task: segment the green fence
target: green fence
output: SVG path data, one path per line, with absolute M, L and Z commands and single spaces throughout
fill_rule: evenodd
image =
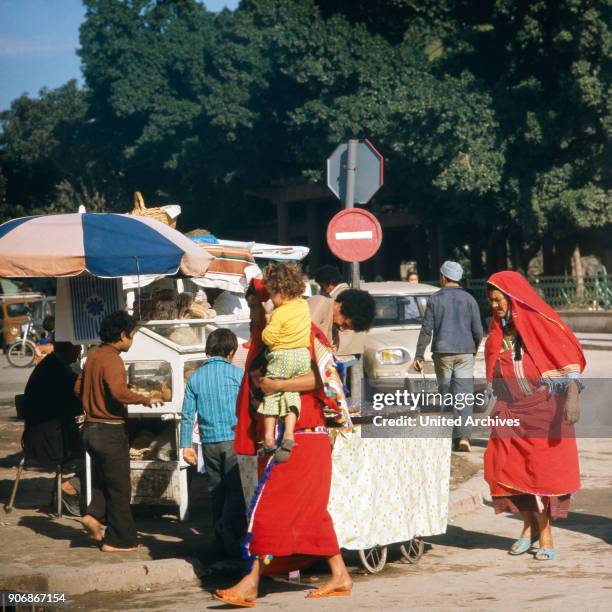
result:
M 582 285 L 578 286 L 574 277 L 556 276 L 545 276 L 527 279 L 543 299 L 555 309 L 602 309 L 606 310 L 612 308 L 612 278 L 605 274 L 597 276 L 590 276 L 584 277 Z M 478 302 L 484 313 L 488 307 L 486 292 L 486 279 L 472 279 L 467 281 L 466 286 Z

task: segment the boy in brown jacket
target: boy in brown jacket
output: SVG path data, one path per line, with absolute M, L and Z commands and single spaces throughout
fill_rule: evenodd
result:
M 92 486 L 91 501 L 83 518 L 83 525 L 94 539 L 101 542 L 101 551 L 106 552 L 124 552 L 137 550 L 136 531 L 130 507 L 131 491 L 128 435 L 126 430 L 127 404 L 154 405 L 150 395 L 137 393 L 128 388 L 126 370 L 120 355 L 131 347 L 137 322 L 125 311 L 116 311 L 103 318 L 99 333 L 102 344 L 88 355 L 82 372 L 75 384 L 75 392 L 81 400 L 85 412 L 84 445 L 91 458 Z M 102 526 L 106 522 L 106 533 L 102 534 Z

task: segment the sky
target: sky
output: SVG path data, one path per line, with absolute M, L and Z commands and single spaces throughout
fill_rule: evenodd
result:
M 80 0 L 0 0 L 0 111 L 8 109 L 13 99 L 24 93 L 35 97 L 42 87 L 55 88 L 75 77 L 82 84 L 79 58 L 76 53 L 79 38 L 79 27 L 84 17 L 84 9 Z M 237 7 L 239 0 L 202 0 L 209 11 L 220 11 L 226 6 L 232 10 Z

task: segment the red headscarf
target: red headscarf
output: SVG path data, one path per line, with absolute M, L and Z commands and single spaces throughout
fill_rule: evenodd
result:
M 572 332 L 563 322 L 559 316 L 536 292 L 521 274 L 513 271 L 505 271 L 494 274 L 488 279 L 488 283 L 494 286 L 511 299 L 511 318 L 525 348 L 533 360 L 543 379 L 553 382 L 560 379 L 567 379 L 568 375 L 581 373 L 585 367 L 586 363 L 580 343 Z M 499 355 L 503 340 L 503 331 L 501 322 L 495 315 L 492 320 L 485 348 L 487 379 L 492 381 L 494 365 Z

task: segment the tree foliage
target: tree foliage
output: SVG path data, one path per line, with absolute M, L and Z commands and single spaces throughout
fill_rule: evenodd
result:
M 387 180 L 378 200 L 404 204 L 427 226 L 444 226 L 452 249 L 478 236 L 506 236 L 528 248 L 547 238 L 560 239 L 612 221 L 606 145 L 612 129 L 610 73 L 611 39 L 609 6 L 607 0 L 487 0 L 477 3 L 462 0 L 243 0 L 237 10 L 212 14 L 197 0 L 84 0 L 87 15 L 81 29 L 81 56 L 86 87 L 80 91 L 73 81 L 53 91 L 43 90 L 38 98 L 19 97 L 1 117 L 0 160 L 5 181 L 5 215 L 20 204 L 25 211 L 48 207 L 65 210 L 83 202 L 94 208 L 128 210 L 135 189 L 165 200 L 183 203 L 185 225 L 205 225 L 224 232 L 238 217 L 246 224 L 257 216 L 244 191 L 286 176 L 322 181 L 324 161 L 337 143 L 350 137 L 369 137 L 385 155 Z

